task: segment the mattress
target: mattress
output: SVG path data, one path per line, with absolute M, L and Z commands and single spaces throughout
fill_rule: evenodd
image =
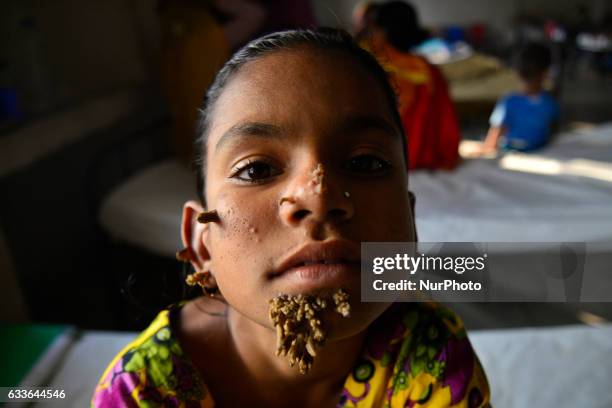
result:
M 521 82 L 517 74 L 510 68 L 504 66 L 500 60 L 494 57 L 477 53 L 467 58 L 450 62 L 439 66 L 448 82 L 451 97 L 461 110 L 461 104 L 479 102 L 494 104 L 501 96 L 521 88 Z
M 52 399 L 32 405 L 48 408 L 69 408 L 86 407 L 90 405 L 90 400 L 96 385 L 107 366 L 115 355 L 126 345 L 135 338 L 137 333 L 107 332 L 87 331 L 73 341 L 61 364 L 52 370 L 51 377 L 48 387 L 59 390 L 64 390 L 67 399 Z M 38 370 L 44 368 L 39 365 Z
M 612 389 L 609 384 L 612 373 L 612 324 L 600 327 L 572 326 L 548 328 L 531 328 L 504 330 L 490 330 L 473 333 L 470 338 L 488 376 L 492 393 L 492 405 L 496 408 L 531 407 L 578 407 L 601 408 L 612 406 Z
M 581 133 L 574 132 L 561 135 L 553 144 L 535 154 L 522 154 L 510 153 L 495 159 L 466 160 L 453 172 L 437 172 L 417 171 L 410 175 L 409 187 L 416 194 L 416 215 L 419 240 L 426 242 L 557 242 L 565 241 L 580 242 L 612 242 L 612 124 Z M 586 162 L 591 171 L 580 171 Z

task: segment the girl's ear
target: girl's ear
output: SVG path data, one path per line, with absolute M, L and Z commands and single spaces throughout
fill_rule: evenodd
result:
M 184 247 L 187 249 L 187 255 L 190 262 L 196 271 L 210 271 L 210 254 L 204 242 L 208 242 L 209 224 L 202 224 L 197 221 L 197 216 L 204 211 L 203 207 L 196 201 L 191 200 L 186 202 L 183 208 L 181 231 L 181 236 Z

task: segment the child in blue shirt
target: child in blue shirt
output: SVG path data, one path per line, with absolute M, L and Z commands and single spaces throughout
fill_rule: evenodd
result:
M 518 71 L 523 83 L 523 90 L 503 97 L 497 104 L 490 118 L 490 128 L 483 145 L 483 153 L 492 153 L 496 151 L 500 138 L 504 149 L 516 150 L 525 152 L 537 149 L 545 145 L 549 141 L 552 127 L 559 118 L 559 106 L 553 97 L 542 88 L 548 70 L 551 64 L 551 54 L 548 48 L 539 44 L 529 44 L 520 52 L 518 64 Z

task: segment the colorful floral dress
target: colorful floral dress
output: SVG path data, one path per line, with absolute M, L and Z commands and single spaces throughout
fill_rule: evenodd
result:
M 339 399 L 337 408 L 360 407 L 411 407 L 459 407 L 464 408 L 489 407 L 489 390 L 486 377 L 469 341 L 460 319 L 447 308 L 431 303 L 396 304 L 370 327 L 362 355 L 346 381 Z M 214 402 L 199 374 L 181 349 L 171 323 L 175 321 L 179 307 L 173 307 L 160 313 L 147 330 L 122 350 L 105 371 L 92 398 L 92 407 L 214 407 Z

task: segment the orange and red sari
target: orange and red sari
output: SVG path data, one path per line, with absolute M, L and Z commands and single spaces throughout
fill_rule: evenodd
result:
M 420 56 L 399 51 L 390 46 L 378 47 L 374 49 L 365 44 L 364 48 L 371 52 L 390 75 L 390 80 L 396 92 L 399 111 L 406 136 L 408 149 L 408 169 L 451 169 L 455 167 L 459 160 L 458 148 L 460 140 L 460 132 L 456 113 L 449 95 L 447 83 L 440 71 Z

